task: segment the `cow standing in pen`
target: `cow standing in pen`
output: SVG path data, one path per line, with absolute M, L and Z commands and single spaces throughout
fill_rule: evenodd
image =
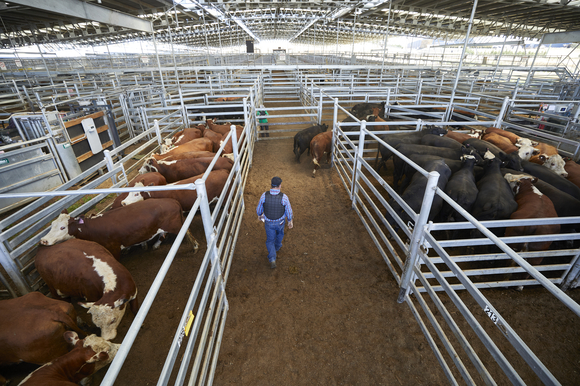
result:
M 36 268 L 48 287 L 54 298 L 84 298 L 86 302 L 78 302 L 81 306 L 85 307 L 92 316 L 93 323 L 101 329 L 101 337 L 108 340 L 114 339 L 117 333 L 116 329 L 123 317 L 128 303 L 135 316 L 138 310 L 137 289 L 134 281 L 128 270 L 112 256 L 110 252 L 101 245 L 91 241 L 71 239 L 50 247 L 40 246 L 35 261 Z
M 122 250 L 134 245 L 149 241 L 159 237 L 154 247 L 158 247 L 167 233 L 178 234 L 183 224 L 183 215 L 181 205 L 175 199 L 158 199 L 156 200 L 148 200 L 131 205 L 107 211 L 101 216 L 89 218 L 81 217 L 73 218 L 64 210 L 52 224 L 50 231 L 40 241 L 41 245 L 50 246 L 62 241 L 74 238 L 78 238 L 97 242 L 109 250 L 116 259 L 120 258 Z M 188 239 L 197 251 L 198 244 L 188 229 L 187 234 Z

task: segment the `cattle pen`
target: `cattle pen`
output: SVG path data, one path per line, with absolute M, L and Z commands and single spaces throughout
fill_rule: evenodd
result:
M 104 1 L 104 5 L 72 0 L 65 3 L 108 9 L 120 6 L 105 20 L 73 24 L 83 32 L 69 37 L 62 22 L 35 31 L 60 50 L 81 50 L 76 38 L 91 48 L 103 42 L 102 53 L 87 52 L 77 58 L 60 56 L 6 18 L 9 28 L 0 38 L 12 52 L 0 61 L 0 113 L 4 118 L 0 150 L 0 299 L 17 298 L 34 291 L 50 293 L 34 263 L 39 243 L 62 212 L 84 220 L 107 215 L 122 193 L 187 191 L 197 196 L 193 206 L 183 213 L 181 230 L 153 246 L 154 238 L 126 249 L 119 261 L 130 272 L 138 288 L 139 312 L 124 314 L 114 342 L 122 345 L 109 365 L 92 375 L 92 384 L 111 385 L 147 384 L 168 385 L 375 384 L 564 385 L 577 383 L 580 376 L 580 188 L 555 179 L 559 189 L 533 181 L 553 201 L 558 217 L 482 219 L 453 200 L 444 187 L 450 177 L 429 168 L 432 164 L 402 150 L 394 139 L 448 131 L 465 136 L 496 129 L 548 146 L 571 163 L 580 164 L 580 88 L 577 22 L 539 32 L 541 25 L 512 19 L 496 27 L 504 42 L 489 42 L 491 2 L 471 2 L 450 26 L 434 11 L 449 12 L 451 8 L 438 4 L 425 9 L 421 1 L 349 2 L 297 10 L 303 2 L 274 2 L 275 9 L 259 1 L 255 7 L 237 2 Z M 193 182 L 132 187 L 153 155 L 157 155 L 189 128 L 204 131 L 215 122 L 227 128 L 214 145 L 208 168 Z M 287 231 L 275 270 L 267 263 L 263 224 L 256 219 L 256 203 L 274 175 L 280 176 L 295 213 L 294 228 Z M 311 154 L 294 155 L 293 138 L 305 128 L 325 124 L 332 133 L 330 160 L 315 172 Z M 289 41 L 266 48 L 252 32 L 261 24 L 301 17 Z M 580 5 L 550 0 L 526 9 L 580 14 Z M 213 200 L 209 180 L 225 157 L 231 161 L 223 187 Z M 18 383 L 39 365 L 0 366 L 0 375 Z M 554 225 L 561 230 L 541 235 L 506 236 L 505 229 Z M 99 334 L 86 310 L 71 299 L 85 331 Z M 140 46 L 136 54 L 118 53 L 114 35 Z M 119 16 L 142 33 L 126 35 L 126 27 L 105 27 L 105 22 Z M 442 206 L 464 219 L 449 223 L 431 213 Z M 428 41 L 423 35 L 443 23 L 448 32 Z M 389 40 L 409 33 L 406 51 Z M 541 49 L 560 44 L 571 45 L 554 56 Z M 9 13 L 28 2 L 8 2 L 1 12 Z M 380 38 L 381 49 L 367 50 L 373 36 Z M 19 45 L 35 45 L 39 53 L 17 51 Z M 185 241 L 190 233 L 200 244 L 195 250 Z M 543 242 L 551 245 L 543 250 L 524 249 Z M 489 172 L 483 160 L 476 179 Z M 532 170 L 511 170 L 504 166 L 501 175 Z M 132 17 L 124 12 L 130 9 L 146 11 Z M 416 192 L 398 188 L 409 182 Z M 393 157 L 379 164 L 385 151 Z M 356 115 L 357 107 L 373 113 Z M 522 39 L 540 36 L 533 44 Z M 517 1 L 522 10 L 529 2 Z

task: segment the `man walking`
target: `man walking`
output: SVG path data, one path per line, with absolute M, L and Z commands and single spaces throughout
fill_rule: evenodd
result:
M 259 137 L 269 137 L 269 133 L 267 131 L 269 130 L 269 126 L 267 125 L 260 125 L 261 131 L 265 131 L 267 132 L 262 132 Z M 269 115 L 267 111 L 265 109 L 263 104 L 260 106 L 260 110 L 257 111 L 257 115 L 260 116 L 265 116 Z M 262 124 L 264 123 L 268 124 L 268 120 L 265 118 L 262 118 L 258 119 L 258 122 Z
M 265 223 L 265 229 L 267 238 L 266 245 L 268 252 L 268 258 L 271 268 L 276 268 L 276 254 L 282 246 L 282 242 L 284 235 L 285 220 L 287 220 L 289 229 L 293 229 L 293 212 L 287 195 L 280 192 L 282 181 L 280 177 L 273 177 L 271 181 L 271 188 L 269 192 L 266 192 L 261 195 L 256 211 L 259 219 Z

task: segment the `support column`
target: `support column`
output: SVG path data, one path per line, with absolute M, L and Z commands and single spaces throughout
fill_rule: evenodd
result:
M 456 89 L 460 75 L 463 61 L 465 54 L 472 25 L 478 2 L 478 0 L 474 0 L 472 11 L 470 17 L 467 31 L 465 41 L 463 47 L 461 56 L 452 90 L 449 106 L 451 107 L 453 103 Z M 450 116 L 452 112 L 452 108 L 448 108 L 446 114 L 444 118 L 445 121 L 449 121 Z

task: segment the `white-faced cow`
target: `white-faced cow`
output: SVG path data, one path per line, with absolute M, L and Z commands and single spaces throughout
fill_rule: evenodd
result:
M 129 184 L 128 186 L 131 187 L 135 186 L 136 183 L 140 183 L 145 186 L 155 185 L 154 186 L 167 184 L 166 179 L 160 173 L 154 172 L 149 172 L 151 173 L 140 174 L 135 177 Z M 117 208 L 121 206 L 121 202 L 127 197 L 128 193 L 123 193 L 116 197 L 111 207 L 112 209 Z
M 122 203 L 122 205 L 128 205 L 151 198 L 172 198 L 177 200 L 181 205 L 184 211 L 190 211 L 197 199 L 197 190 L 167 190 L 169 191 L 132 192 Z M 216 170 L 210 172 L 205 182 L 205 186 L 210 203 L 219 198 L 229 175 L 229 172 L 225 170 Z M 176 184 L 184 184 L 195 183 L 195 181 L 203 177 L 203 174 L 202 174 L 174 183 Z M 135 186 L 144 186 L 142 183 Z
M 139 172 L 141 173 L 152 172 L 159 172 L 165 177 L 168 183 L 173 183 L 204 173 L 207 169 L 213 160 L 213 158 L 207 157 L 200 157 L 202 158 L 188 159 L 184 159 L 172 161 L 157 161 L 153 159 L 147 160 Z M 231 171 L 233 163 L 229 158 L 223 157 L 219 157 L 214 165 L 213 170 L 224 170 Z
M 0 365 L 4 365 L 23 362 L 41 365 L 51 361 L 69 352 L 70 347 L 63 337 L 64 333 L 69 330 L 76 331 L 84 337 L 85 333 L 76 325 L 76 313 L 72 304 L 63 301 L 49 298 L 39 292 L 33 292 L 17 298 L 0 301 Z M 0 375 L 0 384 L 3 384 L 3 379 Z
M 196 127 L 186 128 L 176 133 L 170 138 L 165 139 L 166 146 L 170 147 L 174 146 L 178 146 L 195 139 L 203 137 L 202 132 L 205 127 L 204 125 L 199 125 Z
M 111 362 L 117 354 L 120 344 L 115 344 L 108 341 L 95 335 L 91 335 L 82 340 L 80 340 L 75 332 L 65 332 L 64 337 L 70 344 L 74 345 L 74 349 L 68 353 L 48 363 L 36 370 L 23 380 L 19 386 L 56 386 L 75 385 L 91 375 Z
M 116 337 L 116 330 L 126 310 L 128 302 L 134 315 L 138 310 L 137 289 L 134 281 L 128 270 L 112 256 L 106 248 L 94 242 L 85 240 L 72 239 L 49 247 L 39 246 L 35 261 L 36 268 L 48 287 L 54 298 L 84 298 L 87 302 L 78 302 L 81 306 L 85 307 L 92 316 L 93 323 L 101 329 L 101 335 L 104 339 L 111 340 Z
M 154 248 L 158 247 L 167 233 L 177 234 L 183 223 L 183 215 L 181 205 L 175 200 L 171 199 L 146 200 L 133 205 L 117 208 L 106 212 L 101 216 L 90 218 L 79 217 L 73 218 L 65 211 L 52 223 L 51 230 L 40 241 L 41 245 L 49 246 L 73 238 L 78 238 L 97 242 L 109 250 L 116 259 L 120 259 L 121 251 L 130 246 L 159 238 Z M 188 230 L 187 235 L 195 250 L 198 248 L 198 244 Z

